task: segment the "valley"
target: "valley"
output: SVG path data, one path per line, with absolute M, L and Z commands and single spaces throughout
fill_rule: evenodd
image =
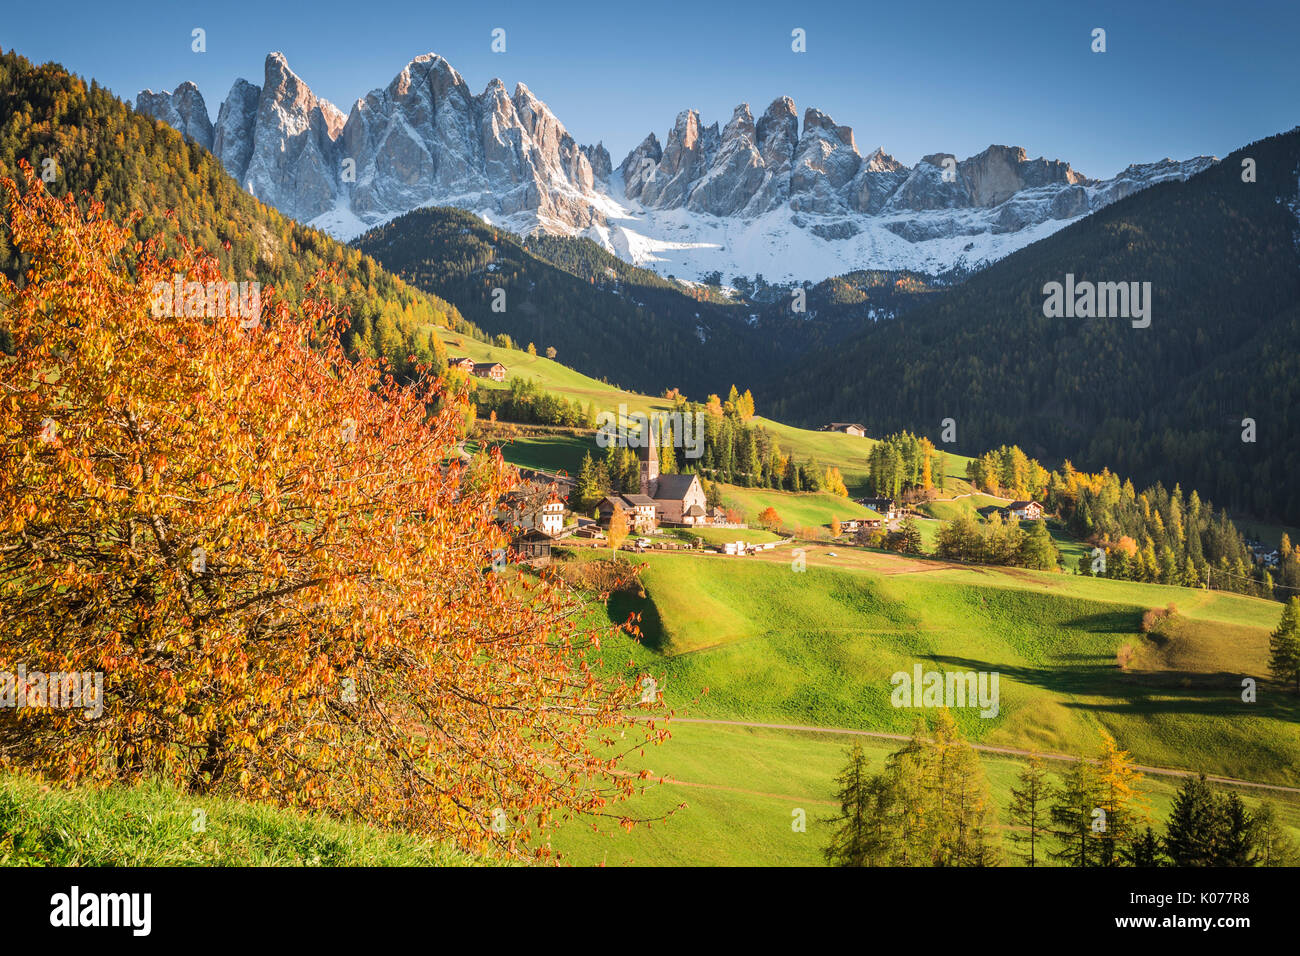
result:
M 281 52 L 267 55 L 260 84 L 237 79 L 213 119 L 197 84 L 120 101 L 103 86 L 0 52 L 0 164 L 7 230 L 0 237 L 0 434 L 0 666 L 107 672 L 109 718 L 90 730 L 63 714 L 0 712 L 0 863 L 471 866 L 542 858 L 575 865 L 824 866 L 859 743 L 881 820 L 955 812 L 923 795 L 962 777 L 959 849 L 924 849 L 921 865 L 1024 865 L 1019 792 L 1040 755 L 1060 815 L 1047 840 L 1115 848 L 1086 818 L 1132 773 L 1114 818 L 1123 850 L 1175 851 L 1179 810 L 1198 774 L 1240 821 L 1269 819 L 1284 863 L 1300 840 L 1300 445 L 1292 406 L 1300 360 L 1300 129 L 1245 144 L 1225 156 L 1137 163 L 1104 181 L 1007 145 L 902 164 L 879 148 L 860 152 L 853 130 L 785 96 L 712 125 L 690 108 L 616 164 L 603 145 L 580 145 L 530 88 L 493 79 L 478 95 L 442 55 L 420 55 L 345 112 L 314 93 Z M 149 307 L 135 283 L 161 278 L 166 289 L 262 288 L 257 318 Z M 1134 282 L 1133 317 L 1046 309 L 1063 276 L 1070 290 Z M 895 696 L 896 676 L 926 673 L 993 688 L 995 707 Z M 173 810 L 192 795 L 248 848 L 179 840 Z M 597 442 L 598 420 L 645 412 L 653 441 Z M 698 447 L 658 425 L 669 414 L 698 423 Z M 1103 763 L 1110 792 L 1078 781 Z M 149 821 L 127 834 L 115 815 Z

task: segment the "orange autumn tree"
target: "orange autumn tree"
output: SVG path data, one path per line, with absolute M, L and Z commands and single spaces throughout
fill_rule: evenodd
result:
M 0 300 L 16 353 L 0 360 L 0 671 L 103 673 L 103 716 L 49 707 L 0 712 L 0 767 L 68 785 L 163 780 L 190 792 L 224 792 L 452 838 L 467 850 L 495 845 L 520 853 L 556 820 L 578 812 L 631 823 L 612 803 L 634 791 L 636 776 L 615 771 L 623 752 L 667 735 L 645 719 L 638 676 L 625 682 L 600 677 L 596 658 L 602 633 L 579 626 L 580 603 L 551 579 L 491 572 L 493 549 L 504 545 L 494 519 L 498 497 L 516 478 L 497 452 L 466 467 L 452 455 L 467 401 L 428 374 L 401 388 L 376 363 L 345 358 L 324 283 L 306 291 L 296 312 L 270 290 L 262 290 L 260 322 L 204 308 L 207 283 L 222 282 L 215 262 L 182 244 L 178 258 L 161 260 L 158 241 L 136 243 L 128 229 L 104 219 L 101 205 L 54 200 L 24 164 L 25 190 L 2 181 L 12 240 L 29 266 L 21 284 L 0 277 Z M 170 308 L 157 294 L 182 276 L 192 309 Z

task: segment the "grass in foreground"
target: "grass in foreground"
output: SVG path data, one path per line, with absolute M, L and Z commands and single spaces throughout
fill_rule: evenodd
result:
M 469 855 L 436 842 L 401 833 L 385 832 L 362 823 L 343 823 L 318 815 L 306 815 L 229 798 L 195 797 L 158 785 L 67 790 L 55 789 L 30 780 L 0 776 L 0 866 L 478 866 L 504 862 Z

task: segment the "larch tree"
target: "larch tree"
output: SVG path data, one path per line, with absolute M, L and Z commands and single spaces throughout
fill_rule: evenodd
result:
M 607 535 L 608 544 L 616 559 L 617 553 L 628 533 L 628 522 L 626 512 L 623 508 L 616 506 L 613 510 Z
M 1102 866 L 1120 866 L 1127 847 L 1150 822 L 1150 812 L 1139 788 L 1142 776 L 1128 752 L 1119 749 L 1112 735 L 1102 731 L 1102 751 L 1097 763 L 1098 807 L 1103 812 L 1103 825 L 1097 835 L 1099 848 L 1097 863 Z
M 1023 829 L 1013 834 L 1012 840 L 1027 846 L 1025 857 L 1030 867 L 1037 866 L 1039 846 L 1048 830 L 1049 805 L 1055 790 L 1041 756 L 1035 753 L 1030 755 L 1025 767 L 1018 776 L 1016 785 L 1012 786 L 1010 792 L 1011 800 L 1008 810 L 1011 821 Z

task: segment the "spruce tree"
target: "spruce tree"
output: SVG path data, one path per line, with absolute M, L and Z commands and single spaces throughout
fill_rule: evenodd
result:
M 1292 597 L 1284 607 L 1278 627 L 1272 632 L 1269 639 L 1270 655 L 1270 671 L 1275 679 L 1286 684 L 1292 685 L 1294 690 L 1300 693 L 1300 625 L 1300 598 Z
M 1053 827 L 1053 833 L 1059 845 L 1051 853 L 1052 857 L 1074 867 L 1086 867 L 1096 864 L 1096 835 L 1093 824 L 1099 819 L 1095 814 L 1100 798 L 1098 775 L 1095 767 L 1079 758 L 1065 771 L 1049 812 Z
M 1153 828 L 1149 825 L 1124 848 L 1123 855 L 1124 861 L 1130 866 L 1138 868 L 1149 868 L 1163 865 L 1161 843 Z
M 1197 777 L 1189 777 L 1177 793 L 1167 823 L 1164 844 L 1171 862 L 1176 866 L 1210 866 L 1216 857 L 1215 847 L 1220 823 L 1219 809 L 1205 776 L 1201 774 Z
M 1219 834 L 1214 856 L 1214 866 L 1246 867 L 1254 865 L 1255 847 L 1255 834 L 1250 814 L 1240 796 L 1233 792 L 1218 801 Z

